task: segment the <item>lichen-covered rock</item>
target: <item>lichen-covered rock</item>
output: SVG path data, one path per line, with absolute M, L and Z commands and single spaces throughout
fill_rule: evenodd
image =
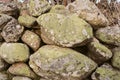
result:
M 35 73 L 31 70 L 27 64 L 23 63 L 14 63 L 13 65 L 12 63 L 12 67 L 11 65 L 8 70 L 11 74 L 19 76 L 25 76 L 31 78 L 35 78 L 36 77 Z
M 69 12 L 68 11 L 64 5 L 55 5 L 54 7 L 53 5 L 50 11 L 50 13 L 56 13 L 61 14 L 68 15 Z
M 21 39 L 22 39 L 22 41 L 26 43 L 28 45 L 35 51 L 40 47 L 40 44 L 41 40 L 39 36 L 33 32 L 28 30 L 26 30 Z
M 22 33 L 24 29 L 24 27 L 19 25 L 16 19 L 12 18 L 4 27 L 1 33 L 2 37 L 4 38 L 6 42 L 17 42 L 21 36 Z
M 46 79 L 51 80 L 83 80 L 85 78 L 96 68 L 97 64 L 93 61 L 87 57 L 80 53 L 68 48 L 64 48 L 52 45 L 48 45 L 41 47 L 39 50 L 32 55 L 30 56 L 30 60 L 29 64 L 32 69 L 40 76 Z
M 92 75 L 92 80 L 120 80 L 120 71 L 116 70 L 117 69 L 112 68 L 112 66 L 108 64 L 103 64 L 102 66 L 97 68 L 96 70 Z
M 92 29 L 90 25 L 88 23 L 81 19 L 76 15 L 75 14 L 67 16 L 55 13 L 46 13 L 48 14 L 44 14 L 40 16 L 37 20 L 38 24 L 41 25 L 41 37 L 45 43 L 49 44 L 53 44 L 65 47 L 69 47 L 80 46 L 86 44 L 91 38 L 92 37 L 93 37 Z
M 49 3 L 45 0 L 30 0 L 28 4 L 28 8 L 31 15 L 34 16 L 39 16 L 43 13 L 44 13 L 50 9 L 51 7 Z
M 111 60 L 113 66 L 119 69 L 120 69 L 120 47 L 116 48 L 115 48 L 111 51 L 113 52 L 113 56 Z
M 21 15 L 23 16 L 19 16 L 18 20 L 19 24 L 20 24 L 26 27 L 31 28 L 34 24 L 36 20 L 37 19 L 33 17 L 28 15 Z
M 104 43 L 115 45 L 120 46 L 120 27 L 116 25 L 117 26 L 109 27 L 109 26 L 104 28 L 98 29 L 96 32 L 96 37 L 103 42 L 106 42 Z
M 31 78 L 19 76 L 16 76 L 11 79 L 13 80 L 33 80 Z
M 4 73 L 5 72 L 0 72 L 0 80 L 9 80 L 8 74 Z
M 7 3 L 3 2 L 0 2 L 0 15 L 2 13 L 3 14 L 12 15 L 16 15 L 18 13 L 18 9 L 16 4 L 12 2 L 5 2 Z
M 17 62 L 24 62 L 28 59 L 29 55 L 29 49 L 25 44 L 19 43 L 3 43 L 0 48 L 0 54 L 1 58 L 5 60 L 7 63 L 11 64 Z
M 99 64 L 100 64 L 108 60 L 112 57 L 112 53 L 110 49 L 109 49 L 98 41 L 98 40 L 95 39 L 89 43 L 88 47 L 90 52 L 88 52 L 88 56 L 93 59 L 93 60 Z
M 103 27 L 107 26 L 109 23 L 107 19 L 100 11 L 94 3 L 89 1 L 90 0 L 77 0 L 72 3 L 68 4 L 67 9 L 72 13 L 76 13 L 80 16 L 79 17 L 85 20 L 90 24 L 92 25 L 92 27 L 96 29 L 96 28 Z

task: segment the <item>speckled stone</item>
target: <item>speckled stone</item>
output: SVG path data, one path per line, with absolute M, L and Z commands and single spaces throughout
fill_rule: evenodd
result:
M 47 44 L 51 44 L 58 45 L 64 47 L 71 47 L 85 45 L 93 36 L 93 34 L 91 26 L 86 22 L 82 19 L 81 19 L 75 14 L 67 16 L 55 13 L 46 13 L 48 14 L 44 14 L 40 16 L 37 20 L 38 24 L 41 25 L 41 37 L 43 41 Z
M 28 30 L 26 30 L 21 39 L 22 39 L 22 41 L 26 43 L 28 45 L 35 51 L 40 47 L 40 44 L 41 40 L 39 36 L 33 32 Z
M 29 54 L 29 48 L 27 47 L 28 46 L 22 43 L 3 43 L 0 48 L 0 55 L 2 59 L 4 59 L 7 63 L 11 64 L 17 62 L 24 62 L 28 60 L 30 52 Z
M 11 65 L 8 70 L 11 74 L 19 76 L 25 76 L 31 78 L 33 78 L 33 80 L 36 76 L 36 74 L 31 70 L 27 64 L 23 63 L 14 63 L 13 65 L 12 63 L 12 67 Z
M 94 73 L 92 75 L 92 80 L 120 80 L 120 71 L 117 70 L 112 67 L 111 65 L 107 64 L 103 64 L 102 66 L 98 67 Z
M 33 69 L 35 73 L 44 78 L 47 80 L 49 79 L 50 80 L 82 80 L 88 76 L 97 66 L 97 64 L 93 61 L 87 57 L 80 53 L 68 48 L 64 48 L 52 45 L 46 45 L 42 47 L 36 52 L 30 56 L 30 60 L 29 64 L 32 69 Z

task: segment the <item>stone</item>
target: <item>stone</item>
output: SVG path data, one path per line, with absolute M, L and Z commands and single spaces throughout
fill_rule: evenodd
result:
M 12 2 L 5 2 L 7 3 L 3 2 L 0 2 L 0 14 L 15 15 L 18 14 L 18 8 L 16 4 Z
M 94 29 L 97 29 L 98 28 L 107 26 L 109 23 L 108 19 L 104 16 L 94 3 L 88 0 L 77 0 L 72 3 L 68 4 L 66 8 L 72 13 L 77 13 L 75 14 L 79 15 L 79 17 L 85 20 L 90 24 L 91 24 Z
M 5 14 L 0 14 L 0 30 L 2 30 L 6 23 L 7 24 L 12 18 L 12 17 Z
M 64 5 L 55 5 L 54 7 L 53 5 L 50 11 L 50 13 L 56 13 L 66 15 L 70 14 L 69 13 L 69 12 Z
M 94 73 L 92 75 L 92 80 L 120 80 L 120 71 L 117 70 L 112 67 L 111 65 L 107 64 L 103 64 L 102 66 L 98 67 Z
M 53 45 L 46 45 L 44 46 L 43 46 L 36 52 L 30 56 L 30 60 L 29 63 L 30 67 L 34 70 L 34 72 L 43 78 L 45 78 L 47 80 L 84 80 L 84 78 L 86 78 L 97 66 L 97 64 L 93 61 L 87 57 L 80 53 L 68 48 L 64 48 Z
M 47 44 L 52 44 L 64 47 L 72 47 L 85 45 L 86 43 L 90 41 L 90 40 L 93 36 L 93 34 L 91 26 L 86 22 L 82 19 L 81 19 L 76 15 L 75 14 L 67 16 L 55 13 L 46 13 L 48 14 L 44 14 L 39 17 L 38 17 L 37 21 L 40 26 L 41 24 L 41 37 L 44 43 L 45 42 Z
M 51 7 L 49 3 L 45 0 L 30 0 L 28 3 L 28 8 L 30 15 L 35 16 L 39 16 L 43 13 L 44 13 L 49 10 L 50 10 Z
M 0 72 L 0 80 L 9 80 L 8 74 L 4 73 L 5 72 Z
M 21 39 L 22 39 L 23 43 L 24 42 L 28 45 L 35 51 L 40 47 L 40 44 L 41 40 L 39 36 L 33 32 L 28 30 L 26 30 L 23 35 Z
M 29 28 L 33 27 L 34 23 L 35 25 L 36 18 L 33 17 L 28 15 L 21 15 L 23 16 L 19 16 L 18 21 L 20 25 L 21 23 L 21 25 L 26 27 Z
M 4 38 L 6 42 L 17 42 L 21 36 L 22 33 L 24 29 L 24 27 L 19 25 L 16 19 L 13 18 L 7 23 L 6 24 L 2 30 L 1 34 L 3 38 Z
M 28 46 L 22 43 L 3 43 L 0 48 L 0 54 L 1 58 L 7 62 L 7 63 L 11 64 L 17 62 L 26 62 L 28 59 L 30 52 L 29 53 L 29 48 L 27 47 Z
M 111 27 L 110 26 L 103 28 L 97 30 L 95 35 L 96 37 L 97 38 L 101 41 L 105 43 L 113 45 L 120 46 L 120 27 L 116 25 Z
M 12 74 L 14 75 L 28 77 L 34 79 L 36 76 L 36 74 L 31 70 L 27 64 L 23 63 L 13 63 L 15 64 L 11 64 L 13 65 L 9 67 L 8 71 Z
M 31 78 L 19 76 L 16 76 L 11 79 L 13 80 L 33 80 Z
M 109 49 L 98 41 L 97 39 L 93 39 L 93 41 L 91 41 L 88 45 L 89 50 L 88 55 L 89 57 L 93 59 L 96 63 L 100 64 L 108 60 L 112 57 L 112 53 L 110 49 Z
M 120 57 L 120 47 L 117 47 L 112 50 L 113 54 L 113 56 L 111 60 L 113 66 L 119 69 L 120 69 L 120 59 L 119 61 Z

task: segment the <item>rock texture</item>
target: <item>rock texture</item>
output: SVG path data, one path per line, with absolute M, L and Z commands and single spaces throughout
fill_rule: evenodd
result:
M 68 48 L 62 48 L 57 46 L 51 45 L 48 45 L 41 47 L 39 50 L 32 55 L 30 56 L 30 60 L 29 64 L 30 66 L 38 75 L 43 77 L 47 79 L 58 80 L 58 79 L 61 80 L 78 80 L 86 78 L 97 66 L 97 64 L 93 61 L 87 57 L 82 54 Z
M 83 45 L 87 43 L 87 41 L 91 40 L 89 39 L 93 37 L 92 29 L 90 25 L 86 22 L 78 17 L 78 16 L 74 14 L 69 16 L 66 16 L 55 13 L 46 13 L 48 14 L 44 14 L 37 19 L 38 24 L 41 25 L 41 36 L 43 40 L 46 44 L 53 44 L 65 47 L 71 47 Z
M 19 43 L 3 43 L 0 48 L 0 54 L 1 58 L 5 60 L 7 63 L 11 64 L 17 62 L 24 62 L 28 59 L 29 55 L 29 49 L 25 44 Z
M 98 28 L 107 26 L 109 23 L 107 19 L 101 12 L 94 3 L 89 1 L 90 0 L 75 0 L 77 1 L 72 2 L 74 3 L 68 4 L 67 9 L 72 13 L 77 13 L 75 14 L 79 15 L 79 17 L 85 20 L 90 24 L 91 24 L 94 29 L 97 29 Z

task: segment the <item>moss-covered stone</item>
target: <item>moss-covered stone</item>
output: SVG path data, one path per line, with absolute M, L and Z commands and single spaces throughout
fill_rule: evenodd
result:
M 33 32 L 28 30 L 26 31 L 25 32 L 22 37 L 22 41 L 26 43 L 28 45 L 35 51 L 40 47 L 40 44 L 41 40 L 39 36 Z
M 103 64 L 102 66 L 97 68 L 96 70 L 92 75 L 92 80 L 120 80 L 120 71 L 116 70 L 117 69 L 111 68 L 113 67 L 108 64 Z
M 98 29 L 96 32 L 96 37 L 103 42 L 106 42 L 104 43 L 115 45 L 120 46 L 120 27 L 116 25 L 117 26 L 109 27 L 109 26 L 104 28 Z
M 56 13 L 61 14 L 68 15 L 69 12 L 64 5 L 54 5 L 56 6 L 52 6 L 52 9 L 51 7 L 50 13 Z
M 111 51 L 113 51 L 113 56 L 111 61 L 113 66 L 119 69 L 120 69 L 120 47 L 116 48 L 115 48 Z
M 31 78 L 19 76 L 15 76 L 15 78 L 14 76 L 12 80 L 33 80 Z
M 89 43 L 88 47 L 90 52 L 88 52 L 88 56 L 92 58 L 93 60 L 99 64 L 100 64 L 108 60 L 112 57 L 112 53 L 110 49 L 109 49 L 98 41 L 99 40 L 93 40 L 93 41 Z
M 19 24 L 20 24 L 26 27 L 31 28 L 34 24 L 36 20 L 37 19 L 33 17 L 28 15 L 21 15 L 23 16 L 19 16 L 18 20 Z
M 80 53 L 68 48 L 62 48 L 57 46 L 51 45 L 48 45 L 41 47 L 39 50 L 32 55 L 30 56 L 30 60 L 29 64 L 32 69 L 40 76 L 46 79 L 47 80 L 47 79 L 52 80 L 82 80 L 88 76 L 97 66 L 97 64 L 93 61 L 87 57 Z
M 5 60 L 7 63 L 11 64 L 17 62 L 24 62 L 28 59 L 29 55 L 29 49 L 25 44 L 19 43 L 3 43 L 0 48 L 0 54 L 1 58 Z
M 30 0 L 28 4 L 28 8 L 31 15 L 34 16 L 39 16 L 43 13 L 44 13 L 50 9 L 51 7 L 49 3 L 45 0 Z
M 107 26 L 109 23 L 109 21 L 107 19 L 101 12 L 94 3 L 89 0 L 77 0 L 72 3 L 68 4 L 67 9 L 72 13 L 76 13 L 80 16 L 79 17 L 85 20 L 90 24 L 91 24 L 93 28 L 97 29 L 98 28 Z
M 67 16 L 55 13 L 46 13 L 48 14 L 44 14 L 40 16 L 37 20 L 38 24 L 41 25 L 42 25 L 41 28 L 41 36 L 44 42 L 48 44 L 53 44 L 65 47 L 70 47 L 83 45 L 87 43 L 91 37 L 93 37 L 92 29 L 90 25 L 88 23 L 81 19 L 75 14 Z
M 11 74 L 19 76 L 24 76 L 32 78 L 36 78 L 36 77 L 35 73 L 31 70 L 27 64 L 23 63 L 14 63 L 13 65 L 12 63 L 12 67 L 11 65 L 8 70 Z

